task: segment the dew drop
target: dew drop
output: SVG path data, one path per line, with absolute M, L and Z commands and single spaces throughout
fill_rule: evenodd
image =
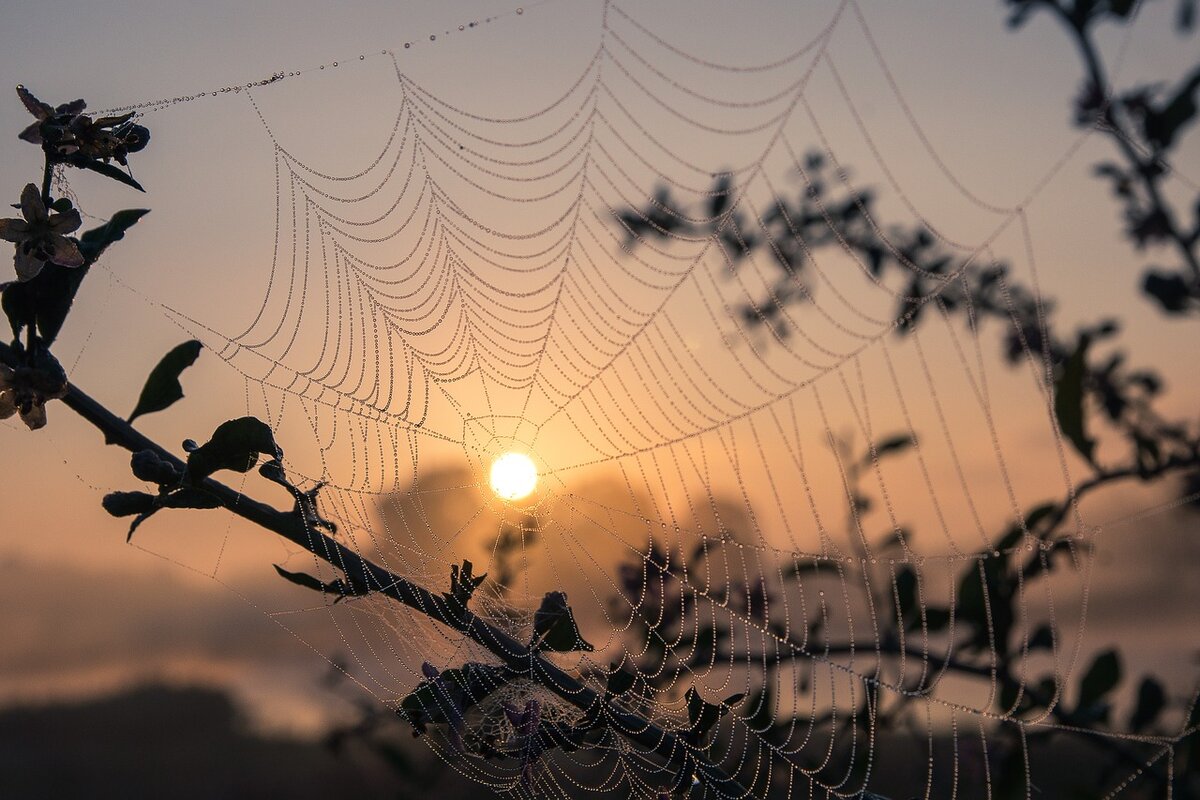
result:
M 337 67 L 339 66 L 339 62 L 335 61 L 332 65 L 333 67 Z
M 365 60 L 365 55 L 360 55 L 360 61 Z
M 406 42 L 404 45 L 405 49 L 409 49 L 411 46 L 411 42 Z
M 436 35 L 432 34 L 429 37 L 430 41 L 435 41 L 436 39 Z

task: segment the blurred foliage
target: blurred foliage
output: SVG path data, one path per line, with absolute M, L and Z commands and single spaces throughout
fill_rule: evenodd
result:
M 1051 377 L 1055 417 L 1063 436 L 1092 470 L 1068 497 L 1046 501 L 1019 515 L 992 538 L 993 551 L 968 562 L 946 607 L 927 603 L 921 564 L 906 557 L 911 530 L 888 530 L 869 550 L 900 555 L 883 566 L 864 557 L 848 565 L 817 558 L 778 564 L 781 580 L 818 581 L 854 573 L 875 591 L 877 653 L 890 658 L 913 658 L 995 686 L 993 710 L 999 719 L 1049 719 L 1061 729 L 1097 732 L 1089 740 L 1110 758 L 1099 788 L 1136 769 L 1141 778 L 1131 792 L 1160 791 L 1171 780 L 1175 798 L 1200 797 L 1200 713 L 1194 698 L 1173 697 L 1154 676 L 1142 676 L 1127 720 L 1114 719 L 1114 696 L 1127 676 L 1118 650 L 1095 653 L 1070 686 L 1057 674 L 1030 675 L 1036 652 L 1059 653 L 1058 633 L 1050 622 L 1023 620 L 1021 598 L 1029 584 L 1079 560 L 1085 544 L 1063 527 L 1080 497 L 1126 479 L 1183 478 L 1188 501 L 1200 485 L 1200 437 L 1194 420 L 1167 419 L 1157 408 L 1165 381 L 1153 370 L 1131 367 L 1115 344 L 1121 326 L 1107 319 L 1066 334 L 1055 325 L 1053 305 L 1010 276 L 1007 265 L 978 263 L 956 255 L 922 225 L 880 227 L 871 191 L 850 188 L 845 172 L 816 151 L 797 169 L 804 188 L 760 215 L 749 212 L 729 174 L 718 174 L 698 208 L 690 208 L 662 188 L 642 207 L 617 213 L 628 247 L 678 236 L 710 237 L 734 275 L 752 259 L 766 259 L 774 270 L 766 294 L 735 307 L 736 323 L 783 341 L 791 332 L 790 310 L 813 296 L 805 273 L 818 250 L 832 247 L 850 254 L 873 280 L 900 283 L 894 333 L 905 337 L 935 312 L 961 317 L 976 335 L 992 324 L 1001 328 L 1001 352 L 1010 365 L 1030 361 Z M 866 796 L 876 730 L 900 726 L 910 703 L 929 689 L 929 670 L 898 675 L 903 692 L 883 692 L 879 676 L 862 680 L 854 707 L 783 715 L 775 675 L 782 663 L 853 652 L 855 642 L 835 641 L 822 618 L 797 631 L 773 614 L 781 588 L 764 575 L 712 581 L 729 571 L 707 563 L 723 556 L 739 532 L 727 530 L 684 551 L 654 540 L 620 567 L 614 609 L 628 612 L 629 657 L 602 673 L 605 688 L 576 719 L 551 718 L 533 696 L 521 704 L 495 701 L 499 690 L 546 681 L 544 653 L 592 652 L 563 592 L 547 592 L 532 617 L 526 669 L 469 661 L 448 670 L 423 664 L 423 680 L 397 704 L 395 716 L 420 734 L 437 725 L 460 752 L 515 762 L 522 789 L 533 790 L 532 772 L 548 751 L 595 747 L 610 736 L 636 736 L 652 723 L 628 709 L 648 708 L 661 691 L 682 697 L 688 721 L 665 793 L 688 794 L 697 775 L 716 768 L 704 761 L 712 740 L 733 741 L 722 721 L 737 720 L 750 732 L 746 747 L 789 745 L 800 730 L 833 730 L 829 754 L 792 756 L 809 776 Z M 78 167 L 141 190 L 128 168 L 128 156 L 145 148 L 150 132 L 130 114 L 92 119 L 82 99 L 51 107 L 20 86 L 17 95 L 35 120 L 19 135 L 43 152 L 43 181 L 22 193 L 22 217 L 3 220 L 2 237 L 14 243 L 18 281 L 2 285 L 2 305 L 14 339 L 0 351 L 0 414 L 19 414 L 32 429 L 45 424 L 45 402 L 70 396 L 66 375 L 51 351 L 91 265 L 147 213 L 143 208 L 118 211 L 105 223 L 74 238 L 79 211 L 51 192 L 55 171 Z M 1129 25 L 1139 4 L 1131 0 L 1007 0 L 1014 29 L 1042 12 L 1061 22 L 1080 55 L 1086 78 L 1073 106 L 1073 123 L 1111 139 L 1116 156 L 1094 167 L 1120 207 L 1124 232 L 1136 250 L 1168 261 L 1142 268 L 1140 290 L 1161 314 L 1194 318 L 1200 311 L 1200 201 L 1174 204 L 1165 191 L 1171 157 L 1197 118 L 1200 65 L 1173 82 L 1111 88 L 1094 38 L 1099 25 Z M 292 510 L 260 512 L 289 531 L 337 533 L 318 511 L 319 485 L 303 490 L 287 477 L 271 427 L 250 416 L 219 424 L 205 445 L 185 441 L 183 461 L 97 412 L 132 451 L 131 473 L 157 490 L 112 492 L 103 499 L 109 514 L 134 517 L 129 532 L 163 508 L 234 508 L 210 476 L 222 470 L 258 473 L 292 495 Z M 481 586 L 503 598 L 518 570 L 507 558 L 536 541 L 537 522 L 508 526 L 491 586 L 466 561 L 452 568 L 449 591 L 431 597 L 430 616 L 462 631 L 483 624 L 468 607 Z M 876 501 L 860 484 L 882 458 L 903 458 L 918 445 L 911 433 L 901 433 L 867 443 L 862 453 L 849 441 L 830 442 L 846 469 L 847 523 L 857 533 Z M 998 741 L 981 758 L 995 798 L 1027 796 L 1026 749 L 1055 731 L 1000 724 Z M 168 353 L 150 373 L 129 419 L 169 408 L 184 395 L 179 377 L 200 353 L 198 342 L 186 342 Z M 758 673 L 758 689 L 713 703 L 703 698 L 690 676 L 724 658 Z M 370 591 L 343 563 L 313 549 L 347 576 L 331 581 L 275 566 L 282 579 L 340 600 Z M 373 705 L 358 724 L 329 735 L 335 749 L 354 739 L 371 740 L 400 772 L 413 771 L 407 755 L 375 735 L 384 727 Z M 1163 765 L 1118 734 L 1170 735 L 1170 729 L 1189 731 Z M 779 645 L 770 652 L 745 651 L 732 621 L 764 631 Z M 1176 14 L 1181 36 L 1194 28 L 1195 3 L 1185 0 Z M 771 782 L 782 770 L 753 776 L 755 793 L 787 790 Z M 1112 438 L 1123 446 L 1118 459 L 1100 458 L 1100 443 Z M 467 717 L 491 714 L 493 725 L 468 728 Z

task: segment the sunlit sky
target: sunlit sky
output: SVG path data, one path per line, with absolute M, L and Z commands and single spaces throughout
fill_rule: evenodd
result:
M 362 169 L 384 146 L 401 97 L 390 51 L 405 78 L 451 106 L 485 117 L 519 117 L 542 109 L 584 76 L 601 40 L 602 3 L 555 0 L 539 4 L 409 2 L 25 3 L 6 9 L 0 72 L 52 104 L 82 96 L 96 109 L 212 91 L 284 72 L 289 78 L 253 91 L 259 110 L 279 144 L 319 171 L 342 175 Z M 1137 360 L 1162 367 L 1171 389 L 1168 408 L 1193 410 L 1200 384 L 1191 329 L 1155 315 L 1136 294 L 1139 272 L 1158 255 L 1134 253 L 1119 232 L 1119 211 L 1090 166 L 1110 152 L 1104 141 L 1079 139 L 1069 120 L 1081 70 L 1061 30 L 1042 18 L 1012 33 L 1000 2 L 861 2 L 862 15 L 891 72 L 882 72 L 853 13 L 833 32 L 828 51 L 896 182 L 916 209 L 951 240 L 979 244 L 997 228 L 998 215 L 967 199 L 953 181 L 987 204 L 1011 209 L 1052 174 L 1025 210 L 1034 262 L 1016 225 L 996 236 L 992 250 L 1059 303 L 1061 326 L 1117 315 L 1128 325 L 1123 341 Z M 104 515 L 98 504 L 103 492 L 132 486 L 125 459 L 61 406 L 51 405 L 49 428 L 31 435 L 13 420 L 0 425 L 5 470 L 0 560 L 14 575 L 0 588 L 0 637 L 22 652 L 0 656 L 0 681 L 14 697 L 87 690 L 150 674 L 233 682 L 276 713 L 322 662 L 262 612 L 312 601 L 276 579 L 269 563 L 301 563 L 294 550 L 222 515 L 182 514 L 150 521 L 127 548 L 123 524 Z M 244 331 L 264 304 L 276 234 L 272 140 L 244 93 L 221 93 L 146 114 L 153 142 L 132 161 L 145 197 L 90 175 L 69 176 L 85 211 L 100 217 L 122 206 L 154 210 L 89 279 L 56 352 L 77 384 L 121 413 L 131 408 L 144 375 L 164 351 L 186 337 Z M 834 3 L 663 3 L 622 5 L 629 15 L 682 50 L 725 64 L 766 63 L 812 39 L 833 18 Z M 1013 487 L 1026 506 L 1063 477 L 1057 463 L 1020 456 L 1053 453 L 1053 437 L 1029 374 L 1006 371 L 996 359 L 990 376 Z M 260 404 L 231 366 L 207 351 L 182 380 L 187 397 L 179 406 L 137 424 L 169 447 Z M 1171 606 L 1161 614 L 1167 626 L 1196 625 L 1180 589 L 1144 594 L 1161 565 L 1188 561 L 1176 529 L 1166 522 L 1150 544 L 1107 535 L 1095 579 Z M 821 68 L 805 94 L 835 153 L 859 185 L 878 187 L 880 216 L 904 223 L 912 218 L 855 129 L 828 71 Z M 1118 83 L 1178 76 L 1195 58 L 1194 45 L 1170 32 L 1173 3 L 1150 2 L 1126 42 L 1112 30 L 1102 36 L 1108 55 L 1124 52 Z M 538 468 L 561 469 L 600 460 L 575 483 L 617 479 L 616 465 L 596 456 L 598 432 L 560 417 L 539 441 Z M 0 185 L 13 196 L 41 174 L 36 149 L 15 139 L 29 118 L 14 96 L 1 103 Z M 990 444 L 965 412 L 950 418 L 964 450 L 981 455 L 967 470 L 980 487 L 989 524 L 1002 520 L 1009 502 L 994 468 L 983 464 Z M 680 312 L 688 347 L 701 360 L 733 352 L 705 316 Z M 418 469 L 450 469 L 495 455 L 484 435 L 474 453 L 423 441 Z M 494 384 L 495 397 L 466 386 L 451 389 L 471 414 L 521 415 L 520 391 L 510 398 Z M 482 200 L 472 208 L 496 229 L 522 232 L 548 212 Z M 742 150 L 699 139 L 676 144 L 717 171 L 749 162 Z M 930 338 L 930 352 L 947 398 L 966 394 L 947 339 Z M 811 545 L 782 511 L 761 524 L 775 546 Z M 1136 634 L 1117 601 L 1093 610 L 1087 642 L 1105 642 L 1095 620 L 1110 614 L 1128 641 Z M 329 627 L 307 617 L 294 623 L 319 652 L 337 646 Z M 1181 175 L 1200 179 L 1200 146 L 1193 135 L 1173 163 Z M 1101 521 L 1163 498 L 1133 493 L 1096 512 Z M 883 391 L 883 364 L 875 353 L 863 359 L 869 392 Z M 1141 631 L 1147 663 L 1168 651 L 1163 631 Z M 890 76 L 942 165 L 923 149 L 889 83 Z M 348 456 L 330 467 L 347 485 L 368 481 Z M 633 99 L 635 114 L 670 136 L 671 120 Z M 479 438 L 449 416 L 425 423 L 430 431 Z M 801 149 L 817 145 L 814 126 L 800 121 L 791 135 Z M 304 453 L 302 419 L 288 419 L 282 428 Z M 501 445 L 531 443 L 518 427 L 492 436 Z M 719 492 L 735 491 L 725 467 L 709 467 Z M 882 429 L 901 419 L 882 399 L 876 422 Z M 778 446 L 729 437 L 731 445 L 779 454 Z M 629 165 L 645 197 L 654 184 L 641 166 Z M 915 487 L 913 476 L 899 471 L 890 478 L 901 492 Z M 682 476 L 659 490 L 695 491 L 694 481 Z M 402 488 L 414 472 L 405 465 L 388 473 Z M 1173 649 L 1171 669 L 1182 670 L 1188 654 Z M 284 497 L 252 482 L 253 491 L 282 503 Z M 812 478 L 819 491 L 835 484 L 831 474 Z M 712 93 L 754 84 L 712 83 Z M 527 416 L 553 416 L 535 400 Z M 756 508 L 766 490 L 750 489 Z

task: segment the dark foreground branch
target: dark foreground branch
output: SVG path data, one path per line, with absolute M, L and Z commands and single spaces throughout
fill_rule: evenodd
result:
M 359 594 L 370 592 L 384 595 L 462 633 L 489 650 L 509 668 L 532 679 L 572 705 L 587 712 L 603 702 L 602 718 L 625 739 L 655 754 L 686 775 L 692 775 L 718 797 L 743 798 L 750 793 L 696 747 L 645 718 L 620 709 L 533 649 L 500 629 L 444 597 L 384 569 L 306 523 L 302 515 L 272 507 L 207 477 L 202 486 L 231 512 L 294 543 L 343 572 L 347 583 Z M 62 402 L 102 432 L 107 442 L 134 452 L 150 450 L 182 472 L 185 463 L 72 384 Z M 10 346 L 0 343 L 0 361 L 11 365 L 16 363 L 16 355 Z

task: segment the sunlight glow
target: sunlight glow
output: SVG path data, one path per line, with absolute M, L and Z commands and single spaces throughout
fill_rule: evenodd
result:
M 502 455 L 493 462 L 490 473 L 490 485 L 495 494 L 503 500 L 510 501 L 522 499 L 532 493 L 537 483 L 537 470 L 532 460 L 527 456 L 518 452 L 509 452 Z

